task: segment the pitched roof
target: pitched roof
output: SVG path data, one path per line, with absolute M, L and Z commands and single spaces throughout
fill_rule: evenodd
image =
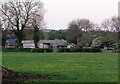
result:
M 16 39 L 12 38 L 8 39 L 5 41 L 11 44 L 16 44 Z
M 29 44 L 33 44 L 34 42 L 34 40 L 23 40 L 21 43 Z
M 54 40 L 41 40 L 38 42 L 39 44 L 46 43 L 50 43 L 52 45 L 67 45 L 67 42 L 63 40 L 56 39 Z M 34 40 L 24 40 L 20 43 L 31 44 L 35 43 L 34 42 Z
M 40 40 L 39 43 L 50 43 L 52 45 L 67 45 L 67 42 L 66 42 L 62 40 L 56 39 L 54 40 Z

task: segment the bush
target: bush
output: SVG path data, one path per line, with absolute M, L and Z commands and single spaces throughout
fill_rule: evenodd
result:
M 26 52 L 31 52 L 31 48 L 20 48 L 19 51 Z
M 2 48 L 2 51 L 5 52 L 17 52 L 21 49 L 17 48 Z
M 99 48 L 93 48 L 92 47 L 91 52 L 101 52 L 103 51 Z
M 61 52 L 101 52 L 101 49 L 99 48 L 70 48 L 72 49 L 65 48 L 61 48 L 56 51 Z
M 2 51 L 5 52 L 40 52 L 44 53 L 45 52 L 53 52 L 53 49 L 49 49 L 37 48 L 31 48 L 33 49 L 29 48 L 3 48 Z
M 71 49 L 67 48 L 61 48 L 57 49 L 57 52 L 71 52 Z
M 53 52 L 53 49 L 47 48 L 48 49 L 44 49 L 44 52 Z
M 65 51 L 66 52 L 71 52 L 71 49 L 66 48 Z
M 28 48 L 3 48 L 2 51 L 5 52 L 39 52 L 43 53 L 48 52 L 53 52 L 53 49 L 47 48 L 48 49 L 38 48 L 32 48 L 34 49 Z M 100 48 L 59 48 L 58 50 L 57 48 L 57 52 L 102 52 Z M 117 51 L 116 50 L 116 52 L 117 52 Z
M 100 37 L 95 38 L 92 42 L 92 45 L 90 46 L 95 47 L 99 47 L 105 42 L 105 38 L 100 36 Z
M 90 48 L 83 48 L 83 52 L 91 52 L 92 49 Z
M 57 52 L 65 52 L 66 50 L 66 48 L 61 48 L 57 49 Z
M 113 49 L 112 52 L 115 53 L 120 53 L 120 49 Z
M 83 48 L 76 48 L 75 47 L 74 52 L 83 52 Z
M 30 52 L 40 52 L 44 53 L 44 49 L 40 48 L 34 48 L 30 50 L 32 51 Z
M 39 48 L 35 49 L 35 48 L 30 51 L 35 52 L 42 52 L 40 53 L 49 52 L 53 52 L 53 49 L 46 48 L 48 49 Z

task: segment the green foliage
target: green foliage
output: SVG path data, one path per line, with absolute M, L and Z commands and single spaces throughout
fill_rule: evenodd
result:
M 53 49 L 49 48 L 47 48 L 43 50 L 45 51 L 43 52 L 53 52 Z
M 115 49 L 111 51 L 114 53 L 120 53 L 120 49 Z
M 55 83 L 56 84 L 58 82 L 78 82 L 78 83 L 81 82 L 112 82 L 110 83 L 118 81 L 118 54 L 116 53 L 107 52 L 99 53 L 35 53 L 23 52 L 25 53 L 17 52 L 3 52 L 3 61 L 2 65 L 11 69 L 17 72 L 25 73 L 38 74 L 49 75 L 50 79 L 46 80 L 29 80 L 31 81 L 35 81 L 37 82 L 33 82 L 36 84 L 40 82 L 46 82 L 46 84 L 48 84 L 48 82 L 52 82 L 50 83 L 53 84 L 54 81 Z M 29 83 L 29 81 L 25 81 L 25 82 Z
M 33 40 L 33 35 L 34 29 L 25 29 L 24 31 L 25 39 L 28 40 Z M 44 34 L 43 30 L 39 30 L 39 37 L 40 39 L 44 39 Z
M 31 50 L 33 52 L 39 52 L 43 53 L 48 52 L 53 52 L 53 49 L 48 48 L 46 49 L 40 48 L 36 48 Z
M 49 40 L 53 40 L 57 38 L 58 39 L 66 39 L 66 32 L 68 31 L 64 30 L 50 30 L 50 31 L 45 33 L 45 39 Z
M 92 42 L 92 47 L 100 47 L 101 46 L 104 41 L 105 43 L 105 38 L 103 37 L 99 37 L 95 38 Z
M 2 51 L 5 52 L 43 52 L 41 53 L 49 52 L 53 52 L 53 49 L 49 49 L 37 48 L 31 48 L 33 49 L 29 48 L 3 48 Z
M 73 49 L 74 51 L 75 52 L 83 52 L 83 48 L 77 48 Z
M 31 48 L 33 49 L 29 48 L 3 48 L 2 51 L 5 52 L 43 52 L 41 53 L 49 52 L 53 52 L 53 49 L 49 48 L 43 49 L 45 48 Z M 61 48 L 57 49 L 57 52 L 102 52 L 101 49 L 97 48 Z
M 72 49 L 68 48 L 60 48 L 56 51 L 59 52 L 102 52 L 100 48 L 70 48 Z
M 16 48 L 2 48 L 2 51 L 5 52 L 18 52 L 20 50 Z
M 19 51 L 26 52 L 31 52 L 31 48 L 20 48 Z
M 31 48 L 2 48 L 2 51 L 5 52 L 31 52 Z
M 30 50 L 33 52 L 40 52 L 44 53 L 44 49 L 43 49 L 34 48 Z
M 61 48 L 57 49 L 57 52 L 70 52 L 71 49 L 65 48 Z
M 116 42 L 115 47 L 115 48 L 119 49 L 117 48 L 120 48 L 120 42 Z

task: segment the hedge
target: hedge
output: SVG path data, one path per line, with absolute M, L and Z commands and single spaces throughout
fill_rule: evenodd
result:
M 36 48 L 38 49 L 33 48 L 32 50 L 31 48 L 31 52 L 42 52 L 40 53 L 49 52 L 53 52 L 53 49 L 48 49 L 50 48 L 45 49 L 41 48 Z
M 2 51 L 5 52 L 17 52 L 21 50 L 18 48 L 2 48 Z
M 47 49 L 37 48 L 39 49 L 31 48 L 3 48 L 2 51 L 5 52 L 44 52 L 42 53 L 47 52 L 53 52 L 53 49 Z
M 57 49 L 57 52 L 70 52 L 71 49 L 67 48 L 61 48 Z
M 112 52 L 115 53 L 120 53 L 120 49 L 113 49 Z
M 53 52 L 53 49 L 52 49 L 46 48 L 48 49 L 38 48 L 37 49 L 35 48 L 30 49 L 32 48 L 3 48 L 2 51 L 5 52 L 39 52 L 43 53 L 48 52 Z M 56 52 L 102 52 L 100 48 L 60 48 L 56 50 L 58 51 Z
M 100 48 L 70 48 L 72 49 L 65 48 L 60 48 L 56 51 L 59 52 L 102 52 Z

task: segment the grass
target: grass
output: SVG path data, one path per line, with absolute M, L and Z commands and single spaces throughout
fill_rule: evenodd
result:
M 118 55 L 115 53 L 108 52 L 98 53 L 40 53 L 16 52 L 3 52 L 3 66 L 7 67 L 15 71 L 24 73 L 28 72 L 27 73 L 37 74 L 35 73 L 41 74 L 45 74 L 49 75 L 51 79 L 47 80 L 33 80 L 35 81 L 44 82 L 42 81 L 55 82 L 117 82 L 118 80 Z

